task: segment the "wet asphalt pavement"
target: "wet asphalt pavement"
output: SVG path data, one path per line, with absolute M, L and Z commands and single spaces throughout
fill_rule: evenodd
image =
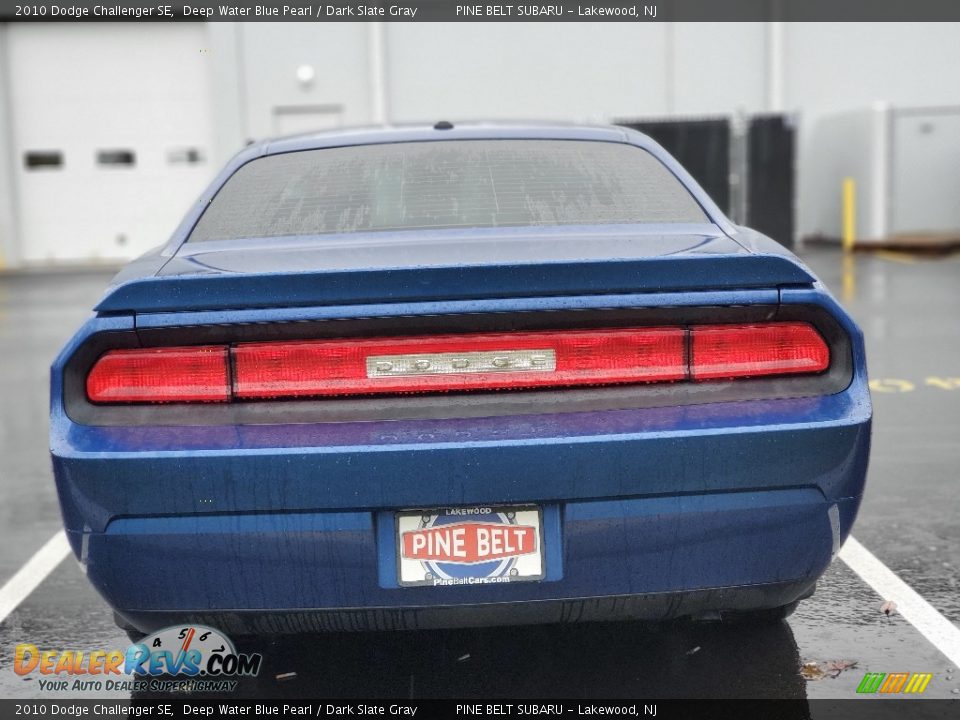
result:
M 815 597 L 803 602 L 787 623 L 759 628 L 703 623 L 616 623 L 457 631 L 269 638 L 242 650 L 263 652 L 266 662 L 260 677 L 241 686 L 238 695 L 254 697 L 657 697 L 850 698 L 865 672 L 933 672 L 925 697 L 960 697 L 960 672 L 899 613 L 887 618 L 880 610 L 882 599 L 838 559 L 823 578 Z M 960 270 L 960 256 L 929 260 L 895 255 L 858 255 L 846 279 L 840 253 L 819 248 L 803 255 L 858 320 L 866 335 L 875 410 L 873 449 L 867 495 L 853 532 L 859 541 L 953 623 L 960 624 Z M 109 278 L 109 272 L 0 275 L 0 586 L 61 526 L 47 452 L 47 370 L 52 357 L 85 316 Z M 11 669 L 14 646 L 21 642 L 66 649 L 126 648 L 127 638 L 112 623 L 110 610 L 88 585 L 71 555 L 0 626 L 0 697 L 47 697 L 33 677 L 19 678 Z M 856 667 L 818 680 L 805 680 L 800 671 L 804 663 L 856 662 Z M 284 673 L 297 673 L 291 680 L 276 680 Z M 90 696 L 124 696 L 100 691 Z

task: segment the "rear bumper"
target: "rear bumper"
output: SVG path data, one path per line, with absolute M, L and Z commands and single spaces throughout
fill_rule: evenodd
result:
M 280 425 L 239 425 L 196 427 L 94 427 L 74 424 L 62 416 L 54 418 L 53 465 L 67 530 L 100 533 L 118 518 L 248 514 L 374 511 L 454 505 L 545 504 L 621 498 L 815 488 L 829 501 L 861 495 L 866 472 L 870 430 L 870 406 L 865 381 L 857 379 L 843 392 L 826 396 L 688 406 L 492 418 Z
M 713 611 L 757 609 L 789 603 L 804 595 L 828 566 L 855 514 L 859 497 L 830 502 L 817 489 L 801 489 L 609 500 L 548 505 L 544 509 L 547 579 L 539 582 L 477 587 L 398 587 L 389 571 L 396 561 L 391 512 L 320 513 L 124 519 L 115 520 L 104 533 L 70 534 L 75 547 L 84 541 L 88 576 L 112 606 L 140 629 L 155 629 L 173 617 L 215 620 L 223 630 L 266 632 L 302 629 L 388 629 L 605 619 L 628 617 L 655 619 Z

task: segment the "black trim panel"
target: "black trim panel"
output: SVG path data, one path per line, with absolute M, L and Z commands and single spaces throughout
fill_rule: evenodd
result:
M 607 621 L 622 620 L 663 620 L 676 618 L 751 611 L 781 607 L 811 596 L 816 586 L 816 577 L 787 582 L 675 592 L 446 606 L 268 610 L 156 611 L 116 611 L 118 622 L 146 633 L 177 624 L 199 624 L 212 625 L 232 635 L 271 635 L 309 632 L 390 631 Z

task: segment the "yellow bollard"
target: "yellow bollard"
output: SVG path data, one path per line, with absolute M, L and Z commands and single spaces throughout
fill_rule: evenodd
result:
M 856 233 L 856 187 L 853 178 L 844 178 L 842 190 L 843 256 L 843 270 L 842 274 L 843 290 L 843 300 L 848 301 L 852 300 L 856 292 L 855 272 L 852 252 L 854 248 Z
M 844 179 L 843 184 L 843 247 L 844 251 L 849 252 L 853 250 L 856 237 L 856 187 L 854 179 L 849 177 Z

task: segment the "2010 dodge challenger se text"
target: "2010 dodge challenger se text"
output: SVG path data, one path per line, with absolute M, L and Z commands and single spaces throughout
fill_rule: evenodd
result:
M 800 260 L 769 238 L 731 223 L 671 156 L 642 134 L 614 127 L 437 124 L 423 127 L 345 131 L 253 144 L 231 160 L 166 244 L 123 269 L 52 367 L 51 449 L 67 535 L 90 580 L 132 635 L 183 622 L 207 623 L 234 633 L 438 627 L 623 618 L 784 617 L 813 587 L 850 531 L 863 491 L 869 448 L 871 413 L 861 332 Z

